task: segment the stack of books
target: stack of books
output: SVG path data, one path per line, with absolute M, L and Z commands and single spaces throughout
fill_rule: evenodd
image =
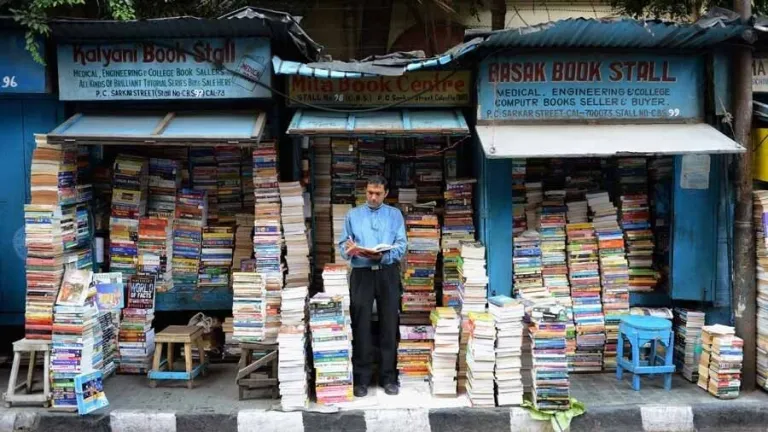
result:
M 142 217 L 139 221 L 138 254 L 138 271 L 143 274 L 150 274 L 156 277 L 156 288 L 158 292 L 169 292 L 173 286 L 172 273 L 172 265 L 173 231 L 169 219 L 161 218 Z
M 35 135 L 35 148 L 32 159 L 30 174 L 30 181 L 31 203 L 42 205 L 61 205 L 76 202 L 77 194 L 77 147 L 72 145 L 66 145 L 48 144 L 46 135 Z
M 305 285 L 297 287 L 286 287 L 282 292 L 281 311 L 281 327 L 277 338 L 279 351 L 278 377 L 282 409 L 288 409 L 305 408 L 309 403 L 306 367 L 306 316 L 308 289 Z
M 349 267 L 345 264 L 327 264 L 323 270 L 322 276 L 323 280 L 324 292 L 329 295 L 343 297 L 345 304 L 348 310 L 350 303 L 350 289 L 348 279 L 349 281 Z
M 59 206 L 55 205 L 28 204 L 24 206 L 25 215 L 25 245 L 27 250 L 26 263 L 26 278 L 27 284 L 25 314 L 25 337 L 30 339 L 50 340 L 52 336 L 53 310 L 64 271 L 63 262 L 63 248 L 61 222 L 61 211 Z
M 326 264 L 333 263 L 335 246 L 337 240 L 334 236 L 335 231 L 331 211 L 331 171 L 331 145 L 330 138 L 312 137 L 311 145 L 314 151 L 313 167 L 314 175 L 311 179 L 313 192 L 314 234 L 314 250 L 315 284 L 322 292 L 322 271 Z
M 243 260 L 250 260 L 253 252 L 253 239 L 254 217 L 253 211 L 249 213 L 238 213 L 235 218 L 236 222 L 235 235 L 235 247 L 233 256 L 232 269 L 240 269 Z
M 99 370 L 103 367 L 102 335 L 98 320 L 98 310 L 96 304 L 96 290 L 92 283 L 92 272 L 88 270 L 68 270 L 63 277 L 62 285 L 57 297 L 54 315 L 50 368 L 52 389 L 53 408 L 71 409 L 77 406 L 75 393 L 74 378 L 79 374 Z
M 489 312 L 493 319 L 496 335 L 494 380 L 496 387 L 496 404 L 500 406 L 521 405 L 523 401 L 522 362 L 523 330 L 523 321 L 525 312 L 523 304 L 506 296 L 494 296 L 489 299 Z
M 154 158 L 149 158 L 148 181 L 149 189 L 148 212 L 150 217 L 171 219 L 175 216 L 176 198 L 177 189 L 180 189 L 182 177 L 181 169 L 181 165 L 177 160 Z
M 102 369 L 105 377 L 109 376 L 116 371 L 119 360 L 118 335 L 121 309 L 124 307 L 124 286 L 122 273 L 117 272 L 113 273 L 98 273 L 93 275 L 96 292 L 96 301 L 99 311 L 99 315 L 98 319 L 102 331 L 103 349 L 103 354 L 104 360 Z
M 480 313 L 486 311 L 488 278 L 486 268 L 485 247 L 479 242 L 463 242 L 460 246 L 460 255 L 458 269 L 457 267 L 461 283 L 460 288 L 461 312 L 462 316 L 466 316 L 471 312 L 476 312 Z
M 434 345 L 429 364 L 431 392 L 434 396 L 451 396 L 457 394 L 457 379 L 456 366 L 458 358 L 459 348 L 460 319 L 454 308 L 447 307 L 436 307 L 430 314 L 430 319 L 434 332 Z
M 570 310 L 572 305 L 566 256 L 566 220 L 567 208 L 565 202 L 566 190 L 552 190 L 544 192 L 539 226 L 543 284 L 549 293 L 557 299 L 558 303 Z
M 119 373 L 146 375 L 150 369 L 155 346 L 154 341 L 155 332 L 152 323 L 154 318 L 155 296 L 155 281 L 153 276 L 134 275 L 129 278 L 126 293 L 125 307 L 122 311 L 122 317 L 120 324 L 118 344 L 120 353 Z
M 206 192 L 189 189 L 183 189 L 177 197 L 176 212 L 173 228 L 173 247 L 172 270 L 173 287 L 174 291 L 193 291 L 197 289 L 198 283 L 198 275 L 202 250 L 202 229 L 207 223 L 207 205 Z
M 405 221 L 408 242 L 403 277 L 403 292 L 401 304 L 402 308 L 401 323 L 406 324 L 425 324 L 429 318 L 429 313 L 436 307 L 435 279 L 437 260 L 440 249 L 440 235 L 439 222 L 436 215 L 427 210 L 427 212 L 407 214 Z
M 209 224 L 214 224 L 218 223 L 219 216 L 218 199 L 218 179 L 215 150 L 214 148 L 195 147 L 190 149 L 190 156 L 192 167 L 192 176 L 193 188 L 197 190 L 206 192 L 208 213 L 207 215 Z
M 570 391 L 566 350 L 566 327 L 567 315 L 565 309 L 556 303 L 554 299 L 541 299 L 536 301 L 524 300 L 527 326 L 527 335 L 530 340 L 532 393 L 534 406 L 539 410 L 568 410 L 570 406 Z
M 354 205 L 356 200 L 356 187 L 358 158 L 357 143 L 357 139 L 335 138 L 331 141 L 332 155 L 332 204 L 345 204 Z
M 100 328 L 102 336 L 102 344 L 101 348 L 103 357 L 102 373 L 107 377 L 116 372 L 118 361 L 118 332 L 119 318 L 115 318 L 120 314 L 119 310 L 111 310 L 109 311 L 100 311 L 98 317 L 98 324 Z
M 232 274 L 233 280 L 232 337 L 234 341 L 254 343 L 262 342 L 264 338 L 266 315 L 266 281 L 262 274 L 250 272 L 236 272 Z
M 397 360 L 397 367 L 399 375 L 400 387 L 407 388 L 423 389 L 430 375 L 429 366 L 435 332 L 432 326 L 421 325 L 417 326 L 412 326 L 400 325 L 400 340 L 398 345 Z
M 282 274 L 273 274 L 266 274 L 266 304 L 267 316 L 265 328 L 265 341 L 268 343 L 275 343 L 281 326 L 281 311 L 283 280 Z
M 253 156 L 251 150 L 247 148 L 241 149 L 240 168 L 241 187 L 242 195 L 242 211 L 251 213 L 255 203 L 253 173 Z
M 344 297 L 327 293 L 318 293 L 311 298 L 309 305 L 311 341 L 315 371 L 315 390 L 318 403 L 328 405 L 351 401 L 353 397 L 353 382 L 351 332 L 351 322 L 349 316 L 349 307 Z
M 203 228 L 202 241 L 201 259 L 198 277 L 198 288 L 206 290 L 228 290 L 230 285 L 230 278 L 229 276 L 232 266 L 234 243 L 234 227 L 209 227 Z
M 376 175 L 380 176 L 384 175 L 384 169 L 386 162 L 386 155 L 384 152 L 384 147 L 385 141 L 381 139 L 364 139 L 357 142 L 358 155 L 356 193 L 356 205 L 366 204 L 366 194 L 367 180 L 371 177 Z
M 467 351 L 468 380 L 466 390 L 472 406 L 485 407 L 495 407 L 494 388 L 494 375 L 496 356 L 495 349 L 496 331 L 493 318 L 489 313 L 483 313 L 469 312 L 469 329 L 470 333 Z
M 276 143 L 271 141 L 259 143 L 252 153 L 252 157 L 253 169 L 252 173 L 253 183 L 254 201 L 256 205 L 267 203 L 280 203 L 280 198 L 278 181 L 278 160 Z
M 282 237 L 280 217 L 280 205 L 273 203 L 267 203 L 256 206 L 256 212 L 254 220 L 254 232 L 253 243 L 254 257 L 256 261 L 256 271 L 266 274 L 279 275 L 282 279 L 282 266 L 281 262 L 282 248 Z
M 442 190 L 444 179 L 443 169 L 443 159 L 439 156 L 445 142 L 445 138 L 425 138 L 418 143 L 415 147 L 416 155 L 416 160 L 414 168 L 414 179 L 417 192 L 417 199 L 419 203 L 434 202 L 440 205 L 443 198 L 443 192 Z
M 286 251 L 285 258 L 287 269 L 285 283 L 286 287 L 295 287 L 308 286 L 310 281 L 309 246 L 304 215 L 305 211 L 304 204 L 303 188 L 299 182 L 286 182 L 279 184 L 281 200 L 281 220 Z
M 654 235 L 651 229 L 648 193 L 648 171 L 646 158 L 620 158 L 618 162 L 618 174 L 621 192 L 620 200 L 621 204 L 621 226 L 624 231 L 629 267 L 629 290 L 633 292 L 645 292 L 652 291 L 657 283 L 657 272 L 653 269 Z
M 217 193 L 219 214 L 218 223 L 220 224 L 231 225 L 235 223 L 235 217 L 243 208 L 241 181 L 241 149 L 233 146 L 220 146 L 215 148 L 215 155 L 217 167 Z
M 543 285 L 543 278 L 542 267 L 540 234 L 534 230 L 527 230 L 513 239 L 513 287 L 517 297 L 528 298 L 550 297 L 548 290 Z
M 700 352 L 697 352 L 696 345 L 701 336 L 702 329 L 705 323 L 705 312 L 681 308 L 675 308 L 673 312 L 674 314 L 673 328 L 675 336 L 674 355 L 674 361 L 677 371 L 681 372 L 686 379 L 692 382 L 698 382 L 698 369 Z
M 139 228 L 139 219 L 146 214 L 146 210 L 148 183 L 148 167 L 147 160 L 139 157 L 124 155 L 119 155 L 116 159 L 113 166 L 113 188 L 110 224 L 110 270 L 119 271 L 127 275 L 137 274 L 138 255 L 137 244 Z
M 721 325 L 703 326 L 701 336 L 701 344 L 702 350 L 699 365 L 698 385 L 714 396 L 723 399 L 732 399 L 738 397 L 741 383 L 741 374 L 743 362 L 743 340 L 735 335 L 735 328 Z
M 334 253 L 334 263 L 344 263 L 346 262 L 342 256 L 342 251 L 337 244 L 343 240 L 342 237 L 346 220 L 346 215 L 352 208 L 352 206 L 347 204 L 338 204 L 334 203 L 331 207 L 333 234 L 334 243 L 333 247 Z
M 462 283 L 458 268 L 460 264 L 461 246 L 463 242 L 473 242 L 475 238 L 475 230 L 473 220 L 473 187 L 476 182 L 475 178 L 474 179 L 456 180 L 446 182 L 444 195 L 445 201 L 445 206 L 441 242 L 443 265 L 442 292 L 442 305 L 453 307 L 460 311 L 462 307 L 461 297 Z
M 576 351 L 573 359 L 572 368 L 573 372 L 590 372 L 602 370 L 602 359 L 605 342 L 605 327 L 600 294 L 601 290 L 599 266 L 598 246 L 592 223 L 567 224 L 569 278 L 571 286 L 571 293 L 573 300 L 573 314 L 576 331 Z
M 513 220 L 513 236 L 516 237 L 521 234 L 527 229 L 526 218 L 526 191 L 525 187 L 526 171 L 526 159 L 514 159 L 512 162 L 512 198 Z
M 754 213 L 753 222 L 755 229 L 756 265 L 757 281 L 756 279 L 757 299 L 757 379 L 758 385 L 768 390 L 768 190 L 753 191 Z

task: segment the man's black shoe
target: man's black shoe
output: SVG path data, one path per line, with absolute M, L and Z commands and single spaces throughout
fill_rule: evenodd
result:
M 353 392 L 355 397 L 363 397 L 367 396 L 368 392 L 368 390 L 366 386 L 354 386 Z
M 398 395 L 399 391 L 399 387 L 396 383 L 391 383 L 384 386 L 385 393 L 388 395 Z

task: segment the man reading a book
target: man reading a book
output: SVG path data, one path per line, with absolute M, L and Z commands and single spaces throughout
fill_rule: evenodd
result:
M 387 180 L 379 175 L 368 178 L 366 190 L 367 203 L 348 211 L 342 235 L 338 242 L 339 249 L 344 258 L 351 261 L 352 269 L 350 280 L 351 311 L 353 342 L 354 396 L 365 397 L 372 378 L 373 346 L 371 339 L 371 327 L 373 303 L 375 298 L 379 320 L 379 340 L 380 344 L 379 383 L 390 396 L 399 392 L 396 367 L 397 349 L 397 339 L 401 285 L 399 263 L 406 251 L 406 238 L 404 220 L 399 209 L 383 204 L 388 192 Z

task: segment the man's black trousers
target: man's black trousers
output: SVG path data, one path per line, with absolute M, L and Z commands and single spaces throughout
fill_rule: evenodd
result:
M 397 384 L 397 340 L 399 320 L 400 288 L 401 284 L 399 265 L 380 266 L 378 270 L 370 268 L 353 268 L 350 280 L 351 314 L 353 333 L 353 351 L 354 385 L 368 386 L 372 378 L 373 348 L 371 328 L 373 300 L 376 300 L 379 323 L 379 341 L 381 358 L 379 360 L 379 384 L 383 386 L 392 383 Z

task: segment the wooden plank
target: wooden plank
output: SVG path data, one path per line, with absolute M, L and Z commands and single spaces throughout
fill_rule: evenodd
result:
M 34 351 L 49 351 L 51 348 L 52 342 L 48 341 L 28 339 L 24 338 L 13 343 L 13 347 L 14 351 L 21 351 L 25 352 Z
M 238 385 L 251 388 L 261 388 L 270 387 L 278 385 L 278 380 L 274 378 L 246 378 L 238 380 Z
M 175 118 L 176 114 L 175 112 L 169 112 L 158 124 L 154 130 L 152 131 L 151 135 L 155 136 L 160 135 L 163 133 L 171 121 Z
M 271 362 L 276 360 L 277 354 L 275 351 L 269 353 L 255 362 L 251 364 L 240 370 L 237 375 L 238 380 L 246 377 L 258 369 L 267 365 Z
M 203 328 L 198 326 L 183 326 L 173 325 L 167 327 L 155 336 L 155 343 L 192 343 L 196 338 L 201 336 L 203 332 Z

